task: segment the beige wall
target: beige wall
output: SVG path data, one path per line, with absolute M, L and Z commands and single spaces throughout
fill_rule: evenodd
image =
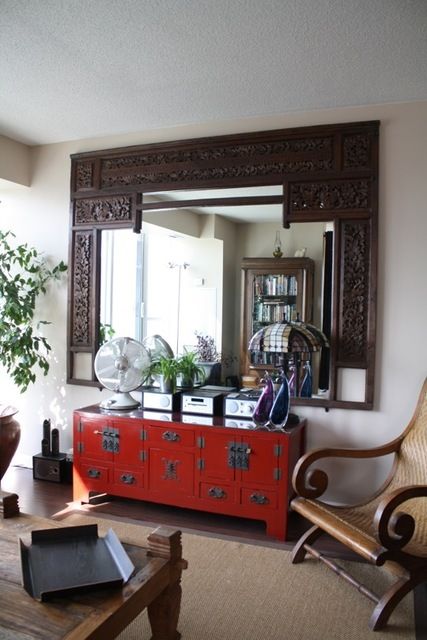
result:
M 400 432 L 411 416 L 419 389 L 427 372 L 427 342 L 425 338 L 427 315 L 425 240 L 427 236 L 427 157 L 425 146 L 427 135 L 427 102 L 296 113 L 281 117 L 262 118 L 149 132 L 133 135 L 44 146 L 32 150 L 32 185 L 27 191 L 1 192 L 0 221 L 2 229 L 11 228 L 19 239 L 33 244 L 57 260 L 68 258 L 68 232 L 70 153 L 128 145 L 201 136 L 299 126 L 377 119 L 381 121 L 380 144 L 380 217 L 378 317 L 375 408 L 372 412 L 338 410 L 324 411 L 318 408 L 301 408 L 299 414 L 308 417 L 308 445 L 368 446 L 384 442 Z M 18 405 L 23 434 L 16 460 L 30 462 L 30 456 L 40 450 L 41 421 L 49 416 L 61 429 L 62 451 L 71 446 L 71 422 L 73 409 L 100 401 L 105 392 L 65 384 L 66 304 L 66 286 L 43 300 L 43 316 L 53 322 L 45 329 L 53 347 L 52 365 L 48 377 L 39 377 L 38 382 L 21 397 L 2 372 L 2 394 L 5 401 Z M 384 468 L 370 461 L 367 466 L 357 463 L 352 473 L 340 472 L 339 493 L 334 494 L 338 499 L 345 495 L 355 495 L 374 484 L 384 472 Z
M 30 186 L 31 175 L 30 174 L 30 147 L 0 135 L 0 181 L 4 180 L 25 186 Z M 0 183 L 0 188 L 3 186 Z

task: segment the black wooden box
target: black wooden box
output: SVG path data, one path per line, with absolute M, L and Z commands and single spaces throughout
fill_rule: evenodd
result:
M 33 478 L 43 480 L 60 483 L 72 483 L 72 461 L 68 459 L 66 453 L 60 453 L 56 455 L 51 454 L 47 456 L 43 456 L 41 453 L 33 456 Z

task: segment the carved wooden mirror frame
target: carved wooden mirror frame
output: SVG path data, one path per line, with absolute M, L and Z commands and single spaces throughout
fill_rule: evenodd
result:
M 378 147 L 379 121 L 370 121 L 279 130 L 186 140 L 77 154 L 72 155 L 67 382 L 71 383 L 100 386 L 93 373 L 92 380 L 78 379 L 75 369 L 75 354 L 87 353 L 92 366 L 99 342 L 100 245 L 101 231 L 108 228 L 140 228 L 143 210 L 156 207 L 143 204 L 144 193 L 175 190 L 244 187 L 283 184 L 283 226 L 288 227 L 292 222 L 335 221 L 335 253 L 332 315 L 330 399 L 310 400 L 306 404 L 328 407 L 372 409 L 374 388 L 378 203 Z M 338 400 L 338 372 L 340 368 L 364 369 L 365 373 L 365 402 Z

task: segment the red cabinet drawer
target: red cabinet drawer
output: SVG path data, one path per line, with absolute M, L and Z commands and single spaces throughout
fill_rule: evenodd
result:
M 141 469 L 121 468 L 114 468 L 113 476 L 113 480 L 114 484 L 129 489 L 142 488 L 144 483 L 143 482 L 143 473 Z
M 277 493 L 272 490 L 258 489 L 260 488 L 255 489 L 242 487 L 241 490 L 241 505 L 247 506 L 277 509 Z
M 200 483 L 200 490 L 199 492 L 200 498 L 222 503 L 227 502 L 234 502 L 234 494 L 233 487 L 227 484 L 221 483 Z
M 101 465 L 96 462 L 92 463 L 83 463 L 80 465 L 81 475 L 82 479 L 86 482 L 88 486 L 94 487 L 98 485 L 106 485 L 111 479 L 111 469 L 105 465 Z
M 190 447 L 194 446 L 195 438 L 195 434 L 193 429 L 188 430 L 175 427 L 175 425 L 170 425 L 169 427 L 165 426 L 166 427 L 151 426 L 148 428 L 147 439 L 148 443 L 164 446 L 170 445 L 175 447 L 178 446 Z

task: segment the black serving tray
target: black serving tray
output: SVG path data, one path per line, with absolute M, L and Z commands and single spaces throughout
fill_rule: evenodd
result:
M 104 538 L 98 536 L 98 528 L 96 524 L 31 531 L 31 545 L 27 545 L 20 539 L 22 579 L 25 590 L 34 598 L 43 601 L 59 596 L 65 596 L 78 592 L 123 585 L 130 577 L 134 570 L 134 566 L 114 531 L 110 528 Z

